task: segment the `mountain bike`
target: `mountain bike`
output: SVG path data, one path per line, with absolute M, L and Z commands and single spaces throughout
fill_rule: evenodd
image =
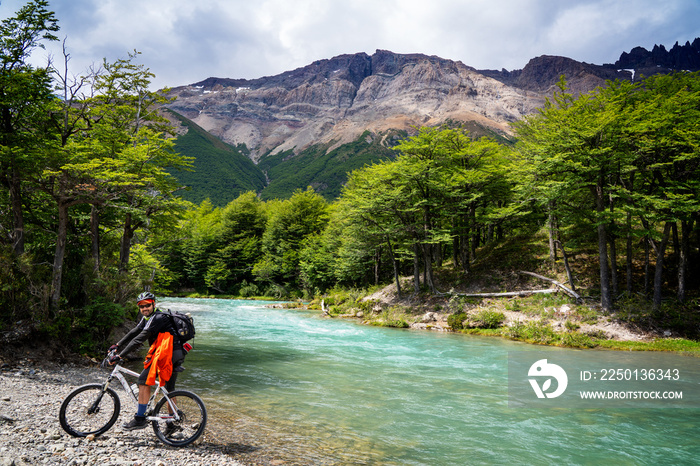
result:
M 60 407 L 59 418 L 62 428 L 69 434 L 76 437 L 98 436 L 109 430 L 119 418 L 121 405 L 120 398 L 110 384 L 116 378 L 120 382 L 129 399 L 134 403 L 134 413 L 138 402 L 138 389 L 135 383 L 130 387 L 125 375 L 138 378 L 139 374 L 117 363 L 105 382 L 88 384 L 78 387 L 67 396 Z M 152 427 L 157 438 L 165 444 L 176 447 L 184 447 L 198 439 L 204 431 L 207 419 L 207 412 L 203 401 L 194 393 L 184 390 L 169 391 L 156 380 L 156 387 L 149 400 L 146 415 L 147 421 L 151 421 Z M 112 353 L 100 365 L 104 368 Z

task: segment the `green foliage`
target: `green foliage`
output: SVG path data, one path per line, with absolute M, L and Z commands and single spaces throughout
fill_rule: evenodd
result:
M 505 316 L 502 312 L 492 311 L 485 308 L 469 318 L 469 324 L 471 327 L 493 329 L 500 327 L 505 320 Z
M 395 306 L 390 307 L 390 308 L 383 310 L 377 319 L 370 321 L 370 324 L 377 326 L 391 327 L 396 328 L 410 328 L 410 323 L 406 314 L 402 308 Z
M 669 351 L 682 353 L 686 353 L 690 355 L 696 356 L 700 355 L 700 342 L 678 338 L 671 339 L 656 339 L 650 342 L 640 341 L 623 341 L 611 340 L 595 341 L 602 348 L 629 351 Z
M 329 151 L 332 144 L 314 145 L 297 154 L 289 151 L 263 157 L 259 163 L 258 167 L 270 177 L 270 183 L 261 193 L 262 199 L 286 198 L 295 191 L 311 187 L 329 201 L 337 198 L 350 172 L 361 167 L 392 158 L 393 154 L 389 145 L 402 134 L 392 132 L 385 134 L 375 134 L 365 131 L 355 142 L 342 145 Z
M 459 312 L 461 313 L 452 314 L 448 316 L 447 321 L 448 326 L 456 331 L 463 329 L 464 323 L 468 319 L 468 315 L 463 312 Z
M 581 348 L 592 348 L 597 346 L 597 343 L 592 340 L 588 335 L 584 335 L 580 333 L 576 332 L 567 332 L 561 335 L 560 344 L 561 346 Z
M 371 302 L 362 302 L 361 300 L 366 294 L 366 290 L 354 288 L 344 288 L 336 287 L 319 296 L 323 300 L 325 305 L 331 309 L 331 314 L 343 314 L 351 311 L 355 309 L 359 309 L 368 312 L 374 304 Z
M 261 192 L 265 186 L 265 175 L 254 163 L 249 157 L 249 152 L 244 145 L 234 146 L 229 145 L 207 132 L 193 122 L 173 112 L 169 112 L 176 118 L 188 129 L 187 134 L 179 135 L 175 141 L 174 148 L 178 153 L 194 156 L 193 171 L 171 171 L 180 183 L 191 188 L 182 194 L 183 199 L 199 204 L 205 199 L 211 199 L 215 206 L 222 207 L 235 199 L 240 195 L 248 191 Z
M 260 292 L 258 286 L 254 283 L 249 283 L 245 280 L 242 280 L 238 295 L 241 297 L 252 297 L 259 296 Z
M 269 215 L 265 231 L 262 237 L 262 247 L 263 257 L 253 266 L 253 273 L 258 279 L 281 287 L 293 289 L 301 289 L 299 278 L 300 254 L 306 241 L 312 241 L 310 238 L 324 229 L 328 221 L 328 205 L 324 199 L 310 188 L 305 191 L 297 191 L 290 199 L 274 204 L 269 211 Z
M 96 297 L 94 301 L 81 309 L 74 311 L 71 332 L 74 350 L 84 353 L 92 354 L 101 352 L 110 343 L 107 339 L 112 328 L 121 325 L 129 316 L 126 309 L 122 306 L 100 297 Z
M 517 340 L 523 340 L 534 343 L 543 344 L 554 344 L 559 340 L 559 336 L 553 330 L 550 324 L 543 320 L 534 320 L 526 322 L 525 324 L 519 321 L 514 323 L 504 331 L 504 335 Z
M 48 299 L 48 291 L 45 286 L 40 285 L 46 280 L 46 268 L 35 264 L 31 256 L 27 254 L 20 256 L 14 255 L 10 247 L 0 244 L 0 323 L 7 322 L 11 324 L 25 317 L 35 321 L 41 321 L 47 314 L 46 304 Z
M 570 320 L 567 320 L 565 323 L 565 328 L 566 326 L 567 330 L 574 331 L 579 329 L 580 328 L 580 324 L 577 323 Z
M 111 343 L 108 339 L 110 333 L 113 328 L 120 325 L 128 318 L 135 317 L 129 314 L 124 307 L 103 298 L 99 297 L 92 302 L 81 308 L 59 311 L 54 318 L 41 324 L 39 330 L 44 334 L 45 338 L 63 345 L 72 351 L 82 354 L 94 355 L 102 352 Z

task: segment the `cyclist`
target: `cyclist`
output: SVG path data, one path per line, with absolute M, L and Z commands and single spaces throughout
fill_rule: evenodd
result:
M 126 430 L 132 430 L 146 428 L 147 423 L 145 415 L 151 392 L 151 385 L 155 384 L 156 372 L 160 377 L 162 381 L 166 381 L 165 387 L 169 392 L 174 390 L 178 372 L 184 370 L 182 366 L 186 353 L 190 347 L 187 343 L 183 346 L 178 339 L 176 331 L 170 317 L 156 308 L 156 298 L 154 294 L 148 291 L 140 294 L 137 298 L 137 304 L 142 317 L 136 327 L 129 332 L 117 343 L 110 347 L 110 352 L 114 351 L 108 362 L 113 365 L 134 350 L 139 348 L 147 339 L 151 345 L 138 381 L 139 390 L 138 397 L 138 409 L 133 419 L 121 427 Z M 166 426 L 165 435 L 173 434 L 177 427 L 171 423 Z

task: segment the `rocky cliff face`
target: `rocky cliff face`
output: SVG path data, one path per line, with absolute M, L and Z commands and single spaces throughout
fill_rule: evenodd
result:
M 509 124 L 543 104 L 543 93 L 513 86 L 487 76 L 461 63 L 425 55 L 402 55 L 384 51 L 378 51 L 371 56 L 363 53 L 340 56 L 275 76 L 253 80 L 242 80 L 211 78 L 193 85 L 175 88 L 171 91 L 178 99 L 169 107 L 230 144 L 245 143 L 255 161 L 265 154 L 292 149 L 299 152 L 311 144 L 332 143 L 336 146 L 353 141 L 365 130 L 377 133 L 391 129 L 408 129 L 417 125 L 435 125 L 447 120 L 475 121 L 500 133 L 508 134 Z
M 615 64 L 616 68 L 633 69 L 641 74 L 650 75 L 659 72 L 666 72 L 674 70 L 681 70 L 696 71 L 700 70 L 700 38 L 696 38 L 692 43 L 688 42 L 681 46 L 677 41 L 669 51 L 662 45 L 655 45 L 651 51 L 649 51 L 642 47 L 635 47 L 629 53 L 625 52 L 622 53 L 619 60 Z
M 418 54 L 400 54 L 379 50 L 371 56 L 364 53 L 339 56 L 274 76 L 251 80 L 211 78 L 192 85 L 174 88 L 171 93 L 178 98 L 169 108 L 191 120 L 229 144 L 245 144 L 256 163 L 262 156 L 289 150 L 298 153 L 313 144 L 329 144 L 329 150 L 354 140 L 366 130 L 376 134 L 391 130 L 411 130 L 414 126 L 435 125 L 448 121 L 473 121 L 507 137 L 510 123 L 538 109 L 554 89 L 561 75 L 565 75 L 570 89 L 575 93 L 583 93 L 605 84 L 607 79 L 634 79 L 634 68 L 654 62 L 643 50 L 634 49 L 630 54 L 623 54 L 615 65 L 591 65 L 563 57 L 543 56 L 532 59 L 523 70 L 509 71 L 477 70 L 459 62 Z M 669 61 L 671 55 L 685 64 L 700 46 L 700 39 L 680 50 L 675 47 L 668 56 L 655 49 L 655 57 Z

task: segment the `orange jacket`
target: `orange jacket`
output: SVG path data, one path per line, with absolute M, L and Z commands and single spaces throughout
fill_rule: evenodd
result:
M 144 362 L 144 368 L 150 367 L 149 373 L 146 382 L 147 385 L 154 385 L 157 374 L 162 385 L 169 380 L 173 371 L 172 357 L 173 349 L 173 335 L 168 332 L 159 333 L 156 340 L 150 348 L 148 353 Z

